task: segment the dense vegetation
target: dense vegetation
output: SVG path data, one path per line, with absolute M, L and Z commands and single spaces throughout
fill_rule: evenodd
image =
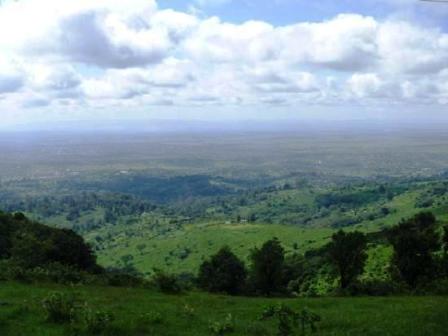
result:
M 448 178 L 446 171 L 444 136 L 436 135 L 417 148 L 413 136 L 394 136 L 383 150 L 377 137 L 351 135 L 349 140 L 326 134 L 316 143 L 310 143 L 309 138 L 291 135 L 244 138 L 228 134 L 223 140 L 212 137 L 193 143 L 187 138 L 131 138 L 124 148 L 119 139 L 98 143 L 98 139 L 88 137 L 67 145 L 47 138 L 36 144 L 43 156 L 38 159 L 26 148 L 19 155 L 0 142 L 0 149 L 10 158 L 0 168 L 0 208 L 10 213 L 0 213 L 0 284 L 3 288 L 0 309 L 6 318 L 0 318 L 0 333 L 18 335 L 37 330 L 37 334 L 149 334 L 222 335 L 289 335 L 296 331 L 311 332 L 316 329 L 322 334 L 374 334 L 409 335 L 442 334 L 445 321 L 437 317 L 446 309 L 441 298 L 409 297 L 384 299 L 348 298 L 349 296 L 446 295 L 448 291 Z M 381 306 L 389 303 L 398 305 L 396 325 L 382 321 L 394 313 Z M 23 293 L 14 297 L 35 293 L 27 304 L 15 301 L 11 292 Z M 354 308 L 376 313 L 376 322 Z M 51 154 L 55 146 L 63 152 L 62 158 Z M 421 323 L 405 317 L 412 312 Z M 125 308 L 118 310 L 116 296 Z M 307 297 L 330 297 L 311 300 Z
M 72 266 L 79 270 L 95 272 L 99 270 L 99 266 L 96 263 L 96 258 L 92 252 L 91 248 L 84 242 L 83 238 L 71 230 L 65 229 L 56 229 L 28 220 L 22 213 L 8 214 L 0 212 L 0 258 L 10 260 L 14 263 L 25 268 L 45 267 L 50 264 L 55 263 L 65 266 Z

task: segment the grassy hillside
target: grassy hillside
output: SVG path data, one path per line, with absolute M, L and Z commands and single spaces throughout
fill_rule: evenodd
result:
M 426 193 L 428 186 L 423 186 L 415 190 L 407 191 L 388 200 L 383 199 L 357 207 L 342 210 L 336 207 L 320 210 L 307 226 L 258 223 L 236 223 L 232 216 L 226 221 L 204 221 L 194 224 L 181 225 L 168 223 L 159 219 L 159 225 L 154 224 L 154 217 L 147 215 L 131 225 L 123 224 L 108 226 L 89 232 L 85 236 L 96 248 L 100 263 L 105 266 L 122 267 L 130 263 L 145 275 L 154 267 L 178 273 L 183 272 L 191 272 L 195 273 L 200 263 L 224 245 L 230 246 L 241 259 L 246 260 L 252 248 L 273 237 L 279 238 L 288 252 L 303 252 L 324 245 L 335 231 L 340 228 L 330 225 L 344 218 L 362 218 L 357 224 L 344 226 L 347 231 L 355 229 L 367 232 L 373 232 L 395 225 L 403 218 L 408 218 L 423 209 L 416 207 L 417 199 Z M 275 208 L 275 204 L 282 203 L 286 193 L 289 197 L 298 192 L 294 191 L 278 191 L 269 198 L 253 206 L 255 213 L 283 211 Z M 441 221 L 446 221 L 446 200 L 442 199 L 428 208 L 435 212 Z M 368 218 L 368 213 L 377 213 L 382 208 L 387 208 L 389 213 L 376 217 Z M 289 201 L 301 204 L 301 199 L 295 200 L 290 197 Z M 286 208 L 285 215 L 291 215 Z M 386 258 L 379 258 L 380 262 Z
M 146 235 L 143 231 L 141 236 L 133 237 L 126 236 L 125 231 L 110 238 L 112 239 L 104 244 L 108 247 L 98 251 L 100 265 L 123 266 L 123 257 L 132 256 L 131 263 L 139 270 L 144 273 L 150 272 L 153 267 L 160 268 L 176 272 L 196 272 L 200 263 L 225 245 L 231 246 L 235 253 L 246 260 L 252 248 L 258 246 L 275 236 L 280 239 L 288 251 L 304 252 L 309 249 L 321 246 L 329 239 L 333 230 L 329 229 L 305 229 L 293 226 L 252 224 L 205 224 L 201 225 L 187 225 L 178 230 L 171 231 L 161 235 Z
M 55 285 L 38 285 L 34 286 L 12 283 L 0 283 L 0 334 L 5 336 L 42 335 L 48 336 L 66 334 L 83 335 L 82 331 L 75 331 L 80 325 L 62 325 L 46 322 L 41 302 L 50 292 L 55 290 L 74 294 L 91 308 L 107 311 L 115 316 L 104 334 L 110 335 L 129 335 L 192 336 L 213 335 L 209 329 L 209 325 L 214 322 L 224 321 L 226 314 L 231 313 L 235 323 L 235 331 L 228 335 L 275 335 L 275 323 L 271 321 L 259 321 L 260 314 L 267 305 L 278 303 L 278 299 L 243 298 L 219 296 L 200 293 L 194 293 L 177 296 L 169 296 L 142 289 L 127 289 L 107 287 L 63 287 Z M 308 299 L 283 299 L 284 303 L 296 309 L 307 308 L 321 316 L 318 335 L 372 335 L 407 336 L 446 335 L 448 324 L 446 313 L 448 309 L 448 299 L 440 297 L 387 297 L 385 298 L 330 298 Z

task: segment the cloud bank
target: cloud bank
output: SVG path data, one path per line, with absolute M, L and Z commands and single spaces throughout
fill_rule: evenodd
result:
M 153 0 L 104 1 L 66 0 L 23 0 L 0 6 L 0 103 L 2 110 L 54 109 L 71 111 L 100 108 L 150 108 L 154 106 L 201 107 L 205 106 L 238 107 L 243 111 L 246 106 L 288 106 L 292 109 L 318 105 L 325 106 L 400 106 L 404 108 L 420 105 L 441 106 L 448 104 L 448 34 L 435 27 L 424 27 L 399 19 L 378 20 L 372 17 L 355 14 L 341 14 L 321 22 L 300 22 L 279 27 L 263 21 L 249 21 L 237 24 L 223 21 L 218 17 L 200 17 L 193 14 L 159 9 Z

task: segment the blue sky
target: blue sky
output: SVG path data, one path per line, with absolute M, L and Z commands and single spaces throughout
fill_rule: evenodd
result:
M 170 119 L 233 120 L 259 119 L 264 120 L 289 119 L 324 120 L 433 120 L 448 119 L 448 4 L 427 3 L 414 0 L 345 0 L 337 1 L 281 0 L 267 1 L 245 0 L 164 0 L 99 0 L 94 2 L 86 0 L 5 0 L 0 7 L 0 97 L 1 127 L 12 127 L 20 123 L 37 123 L 70 120 Z
M 363 15 L 372 16 L 379 19 L 390 17 L 401 17 L 424 24 L 435 24 L 446 29 L 448 25 L 446 18 L 448 11 L 443 9 L 444 4 L 431 3 L 417 0 L 323 0 L 316 1 L 304 0 L 280 0 L 268 1 L 246 0 L 207 0 L 201 1 L 168 0 L 159 2 L 160 8 L 171 8 L 182 11 L 189 11 L 193 7 L 203 12 L 207 15 L 214 15 L 231 22 L 243 22 L 249 20 L 262 20 L 277 25 L 285 25 L 303 21 L 312 21 L 316 22 L 329 19 L 341 13 L 357 13 Z

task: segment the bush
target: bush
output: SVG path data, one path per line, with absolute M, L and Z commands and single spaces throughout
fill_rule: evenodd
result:
M 189 318 L 194 317 L 196 314 L 195 309 L 191 306 L 187 304 L 185 304 L 183 308 L 183 313 Z
M 259 320 L 263 320 L 275 318 L 279 321 L 277 326 L 278 330 L 277 335 L 280 336 L 290 336 L 295 334 L 294 330 L 297 326 L 301 328 L 301 334 L 304 335 L 308 329 L 312 332 L 316 332 L 317 328 L 316 324 L 321 321 L 320 316 L 316 314 L 305 309 L 299 312 L 295 312 L 294 310 L 287 306 L 283 304 L 273 305 L 266 307 L 261 316 Z
M 168 274 L 159 270 L 155 270 L 155 273 L 152 278 L 152 281 L 156 288 L 162 292 L 162 293 L 171 294 L 178 294 L 182 292 L 182 288 L 176 276 L 171 274 Z
M 42 301 L 43 308 L 46 313 L 46 317 L 47 321 L 57 323 L 64 323 L 71 322 L 75 315 L 76 305 L 76 301 L 74 296 L 69 296 L 63 293 L 59 292 L 50 293 L 49 296 Z
M 360 295 L 367 296 L 384 296 L 397 294 L 401 292 L 405 292 L 405 286 L 398 283 L 392 281 L 382 280 L 368 280 L 361 282 L 356 282 L 352 284 L 345 290 L 338 292 L 338 294 L 352 296 Z
M 438 279 L 428 282 L 417 289 L 417 293 L 427 295 L 448 295 L 448 278 L 440 278 L 442 279 Z
M 0 260 L 0 280 L 14 280 L 24 282 L 28 282 L 30 281 L 29 276 L 26 271 L 25 269 L 18 265 L 14 262 L 10 260 Z
M 83 320 L 87 332 L 92 334 L 97 335 L 102 333 L 110 327 L 111 322 L 113 322 L 114 318 L 113 314 L 102 310 L 93 310 L 89 308 L 85 308 L 83 314 Z
M 129 274 L 121 270 L 112 269 L 108 269 L 105 274 L 102 275 L 106 285 L 114 286 L 119 287 L 137 287 L 141 286 L 145 284 L 143 278 L 138 275 Z
M 224 320 L 225 321 L 218 321 L 210 322 L 209 329 L 212 333 L 213 335 L 220 336 L 233 332 L 235 329 L 235 324 L 233 316 L 229 313 Z

